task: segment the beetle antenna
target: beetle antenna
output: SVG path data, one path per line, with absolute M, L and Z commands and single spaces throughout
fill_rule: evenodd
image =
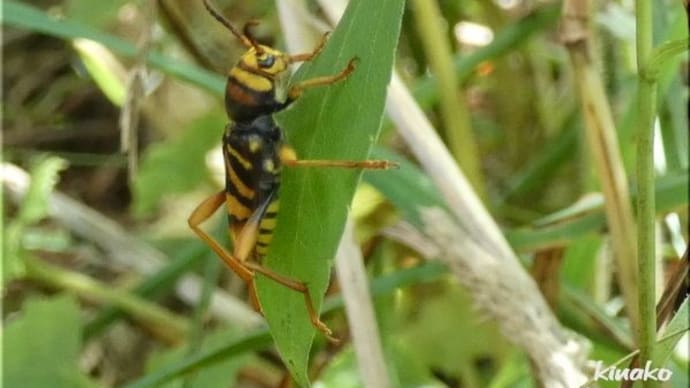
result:
M 236 36 L 241 41 L 243 45 L 249 48 L 252 47 L 257 47 L 256 43 L 245 35 L 239 33 L 225 17 L 220 13 L 210 4 L 209 0 L 203 0 L 204 5 L 207 10 L 216 20 L 222 24 L 228 29 L 230 30 L 232 34 Z M 245 28 L 246 31 L 246 25 Z
M 255 26 L 259 24 L 259 22 L 255 20 L 250 20 L 244 25 L 243 29 L 243 33 L 246 38 L 250 41 L 252 46 L 255 48 L 257 54 L 261 54 L 264 52 L 263 51 L 260 47 L 251 31 L 251 29 Z

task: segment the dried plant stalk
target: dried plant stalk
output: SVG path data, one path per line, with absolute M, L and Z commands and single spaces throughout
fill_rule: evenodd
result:
M 582 370 L 586 360 L 588 346 L 579 336 L 563 328 L 553 315 L 533 280 L 516 261 L 503 259 L 492 255 L 476 243 L 448 214 L 438 208 L 422 209 L 421 215 L 424 225 L 424 234 L 440 249 L 438 259 L 445 263 L 456 277 L 470 292 L 477 308 L 497 321 L 506 338 L 526 351 L 535 366 L 541 385 L 547 387 L 579 387 L 588 380 Z

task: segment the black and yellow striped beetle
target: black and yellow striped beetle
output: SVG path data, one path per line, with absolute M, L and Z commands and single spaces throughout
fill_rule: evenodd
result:
M 251 28 L 256 22 L 248 22 L 240 32 L 206 0 L 202 0 L 209 13 L 239 39 L 248 50 L 228 73 L 225 97 L 226 112 L 232 123 L 227 125 L 222 138 L 226 177 L 225 189 L 204 200 L 193 212 L 188 219 L 189 226 L 249 287 L 250 299 L 255 308 L 260 311 L 254 281 L 255 273 L 260 273 L 286 287 L 303 294 L 307 311 L 313 325 L 333 341 L 332 331 L 322 322 L 314 308 L 308 287 L 303 282 L 278 274 L 259 264 L 260 259 L 266 255 L 273 235 L 279 204 L 280 171 L 282 166 L 293 167 L 331 167 L 377 169 L 395 168 L 395 163 L 383 160 L 299 160 L 294 150 L 284 142 L 284 132 L 276 123 L 271 115 L 286 108 L 300 96 L 305 89 L 329 85 L 347 78 L 355 70 L 355 59 L 350 60 L 346 68 L 334 75 L 314 78 L 290 85 L 285 96 L 280 96 L 281 85 L 286 82 L 289 72 L 289 65 L 298 62 L 310 61 L 318 55 L 325 43 L 325 37 L 312 53 L 289 55 L 273 48 L 258 43 L 251 34 Z M 209 218 L 224 202 L 228 213 L 229 231 L 233 244 L 233 253 L 229 252 L 208 234 L 199 225 Z

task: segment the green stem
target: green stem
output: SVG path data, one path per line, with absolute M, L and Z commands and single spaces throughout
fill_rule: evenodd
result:
M 129 293 L 97 281 L 85 275 L 66 270 L 33 257 L 27 257 L 25 260 L 27 275 L 32 278 L 57 288 L 71 291 L 86 299 L 116 306 L 138 320 L 144 323 L 153 331 L 167 341 L 173 343 L 184 341 L 189 325 L 186 320 L 172 313 L 157 305 L 134 296 Z
M 638 135 L 637 154 L 637 181 L 639 189 L 637 200 L 638 230 L 638 271 L 639 291 L 638 306 L 640 317 L 640 326 L 638 334 L 638 341 L 640 349 L 640 365 L 645 365 L 647 361 L 652 359 L 654 352 L 656 329 L 655 293 L 655 205 L 653 151 L 653 141 L 654 133 L 653 126 L 656 103 L 656 83 L 653 78 L 646 77 L 647 66 L 652 56 L 652 2 L 645 0 L 636 0 L 636 41 L 639 97 L 638 102 L 638 110 L 639 114 L 637 131 Z M 652 380 L 643 382 L 643 386 L 648 387 L 658 386 Z
M 638 308 L 640 315 L 640 329 L 638 339 L 640 348 L 641 366 L 652 357 L 656 329 L 655 316 L 655 203 L 654 180 L 653 151 L 653 128 L 654 108 L 656 104 L 656 87 L 655 83 L 640 79 L 638 83 L 639 91 L 638 109 L 640 116 L 638 123 L 637 168 L 638 195 L 637 200 L 638 228 L 638 267 L 639 295 Z
M 445 130 L 445 139 L 452 154 L 457 161 L 480 198 L 485 198 L 485 191 L 483 175 L 481 171 L 481 166 L 477 151 L 477 145 L 471 124 L 470 115 L 462 90 L 457 89 L 458 83 L 450 47 L 447 43 L 447 36 L 442 27 L 442 16 L 436 1 L 426 0 L 413 0 L 413 5 L 416 12 L 415 17 L 418 32 L 423 42 L 425 53 L 433 72 L 437 76 L 440 108 Z

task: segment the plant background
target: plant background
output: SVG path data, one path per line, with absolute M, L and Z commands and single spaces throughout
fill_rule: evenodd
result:
M 225 118 L 222 105 L 223 74 L 243 51 L 197 2 L 159 0 L 155 26 L 144 2 L 118 0 L 100 3 L 72 1 L 3 2 L 3 161 L 27 170 L 33 183 L 22 201 L 3 191 L 3 383 L 7 386 L 117 386 L 129 383 L 145 386 L 158 378 L 177 377 L 171 384 L 194 386 L 275 386 L 289 376 L 265 329 L 255 329 L 257 317 L 234 304 L 219 311 L 210 307 L 210 296 L 221 290 L 241 303 L 246 290 L 188 230 L 185 219 L 197 203 L 220 187 L 223 175 L 217 148 Z M 442 19 L 427 19 L 412 0 L 406 6 L 394 65 L 476 187 L 485 204 L 563 324 L 592 341 L 592 358 L 612 363 L 636 349 L 615 272 L 595 159 L 587 144 L 573 66 L 559 38 L 560 4 L 551 1 L 438 1 Z M 528 358 L 501 335 L 495 324 L 477 311 L 471 298 L 440 265 L 429 261 L 385 232 L 410 216 L 406 209 L 442 201 L 386 117 L 374 155 L 411 161 L 390 175 L 366 174 L 352 204 L 352 214 L 375 296 L 374 303 L 388 368 L 395 386 L 530 387 L 536 380 Z M 657 100 L 658 126 L 656 150 L 657 294 L 666 284 L 687 246 L 688 127 L 687 104 L 688 61 L 686 53 L 666 60 L 659 77 Z M 638 102 L 635 51 L 636 16 L 629 1 L 600 1 L 593 6 L 591 17 L 593 59 L 612 110 L 624 171 L 634 197 L 638 183 L 635 176 Z M 327 320 L 346 341 L 332 346 L 317 336 L 310 357 L 309 378 L 325 386 L 359 386 L 361 382 L 335 283 L 326 298 Z M 128 70 L 140 64 L 134 49 L 144 35 L 157 55 L 140 96 L 139 126 L 134 126 L 136 170 L 121 149 L 120 114 L 137 112 L 126 104 Z M 217 6 L 236 23 L 260 17 L 256 35 L 275 47 L 285 47 L 274 1 L 217 1 Z M 654 46 L 687 37 L 687 17 L 678 1 L 664 0 L 653 8 Z M 425 35 L 435 21 L 443 29 L 445 46 L 452 50 L 452 72 L 460 87 L 430 81 L 437 73 L 438 50 Z M 494 33 L 489 45 L 459 41 L 453 28 L 460 21 L 483 24 Z M 675 377 L 669 386 L 687 387 L 687 357 L 661 344 Z M 190 289 L 175 285 L 177 279 L 189 273 L 197 274 L 199 301 L 191 304 Z M 205 226 L 224 239 L 224 217 L 217 217 Z M 94 226 L 78 224 L 85 207 L 96 213 Z M 106 48 L 72 39 L 86 31 Z M 78 205 L 52 205 L 57 190 Z M 3 185 L 19 176 L 4 164 Z M 39 14 L 17 12 L 17 4 L 35 6 Z M 53 31 L 44 17 L 65 18 Z M 306 1 L 316 18 L 322 15 L 317 3 Z M 154 269 L 143 256 L 161 259 Z M 442 106 L 454 102 L 455 112 Z

